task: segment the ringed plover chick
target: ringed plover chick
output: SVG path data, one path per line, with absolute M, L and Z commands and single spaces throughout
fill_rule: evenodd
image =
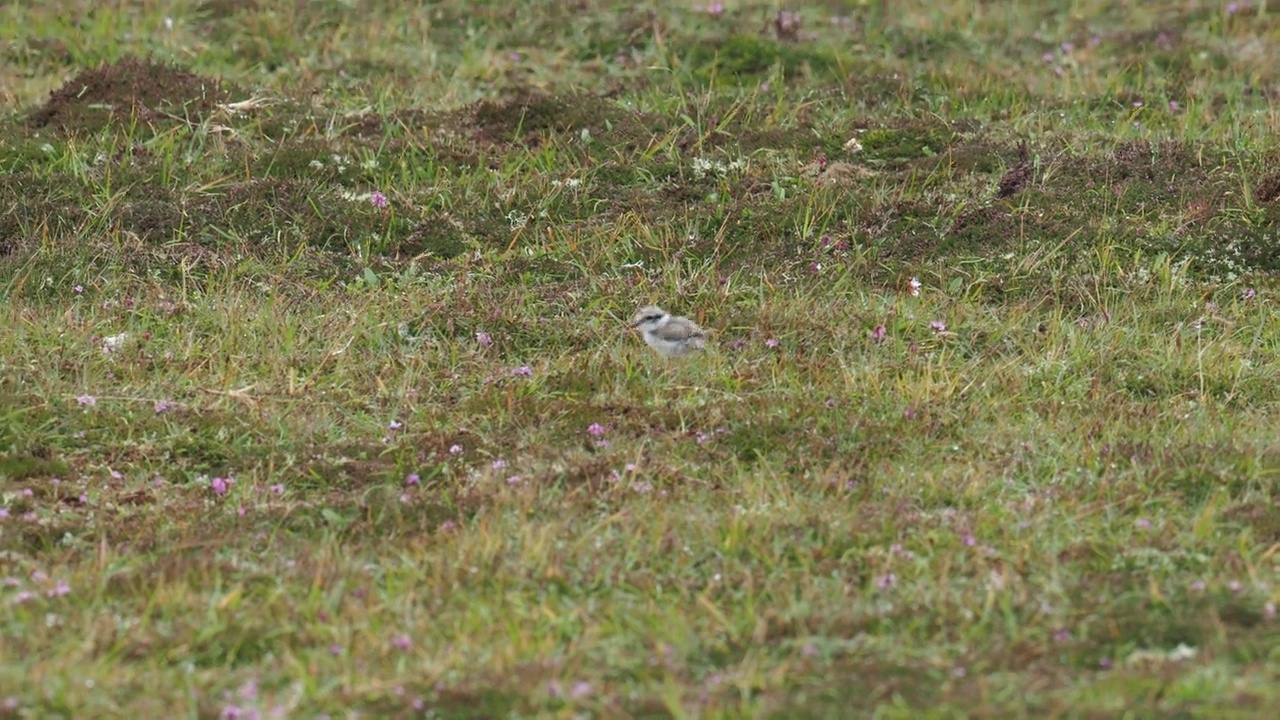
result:
M 647 306 L 641 308 L 632 319 L 631 326 L 641 331 L 645 341 L 650 347 L 666 357 L 680 357 L 705 348 L 706 340 L 704 331 L 694 322 L 684 317 L 674 317 L 657 306 Z

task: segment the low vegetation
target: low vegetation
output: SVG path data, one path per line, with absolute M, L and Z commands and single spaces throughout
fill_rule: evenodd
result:
M 0 6 L 0 661 L 0 717 L 1140 717 L 1261 717 L 1280 704 L 1279 317 L 1280 161 L 1277 3 L 815 2 L 784 10 L 753 2 L 643 6 L 620 2 L 269 3 L 235 0 L 93 6 L 64 0 Z M 659 357 L 625 327 L 636 307 L 655 303 L 695 320 L 711 334 L 707 352 L 677 362 Z

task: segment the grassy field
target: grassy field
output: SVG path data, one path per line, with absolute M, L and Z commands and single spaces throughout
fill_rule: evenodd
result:
M 1280 60 L 1280 3 L 1186 0 L 1161 3 L 889 0 L 793 3 L 486 2 L 190 0 L 0 3 L 0 718 L 949 717 L 1266 718 L 1280 709 Z M 626 327 L 635 308 L 655 302 L 708 328 L 709 350 L 684 361 L 664 361 Z

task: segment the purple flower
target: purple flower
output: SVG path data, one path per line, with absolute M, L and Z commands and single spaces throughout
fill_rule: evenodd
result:
M 392 641 L 393 646 L 402 651 L 406 651 L 410 649 L 412 642 L 408 635 L 404 634 L 399 634 Z
M 421 712 L 425 707 L 425 703 L 423 699 L 419 697 L 415 697 L 411 702 L 411 706 L 413 710 L 417 712 Z
M 531 376 L 533 373 L 532 369 L 529 366 L 525 365 L 514 369 L 510 372 L 514 376 L 525 376 L 523 377 Z
M 339 656 L 342 652 L 342 647 L 337 644 L 332 644 L 329 648 L 330 654 L 334 656 Z
M 930 322 L 929 326 L 932 331 L 936 333 L 940 333 L 946 331 L 946 326 L 944 322 L 939 320 L 935 320 Z
M 4 518 L 8 518 L 11 514 L 7 508 L 0 508 L 0 519 Z
M 886 590 L 896 586 L 897 582 L 896 574 L 892 573 L 887 573 L 887 574 L 877 577 L 875 583 L 878 588 L 882 590 Z
M 270 486 L 270 491 L 274 494 L 278 495 L 282 495 L 285 491 L 285 487 L 282 483 L 278 483 Z
M 921 287 L 920 281 L 915 277 L 911 277 L 908 283 L 909 294 L 912 296 L 919 296 Z
M 1071 639 L 1071 633 L 1065 629 L 1060 629 L 1054 632 L 1053 638 L 1056 643 L 1065 643 Z
M 370 196 L 370 201 L 373 206 L 377 208 L 385 208 L 388 204 L 388 200 L 384 194 L 379 191 L 374 191 Z
M 96 398 L 91 395 L 85 394 L 75 398 L 79 406 L 92 407 L 96 405 Z
M 394 419 L 389 422 L 389 428 L 394 431 L 402 428 L 404 424 Z
M 876 342 L 882 341 L 887 336 L 887 330 L 884 324 L 880 324 L 875 327 L 871 333 L 871 339 Z
M 967 675 L 967 671 L 965 667 L 957 665 L 952 672 L 953 676 L 957 678 L 962 678 Z
M 492 469 L 496 470 L 500 470 L 506 467 L 507 463 L 504 459 L 499 458 L 493 461 L 491 465 Z
M 1242 294 L 1243 299 L 1251 299 L 1256 296 L 1256 290 L 1253 288 L 1246 288 Z
M 76 295 L 80 295 L 85 291 L 82 285 L 77 284 L 73 287 L 73 291 Z
M 1101 669 L 1107 670 L 1113 668 L 1113 662 L 1110 658 L 1104 657 L 1099 660 L 1099 665 Z
M 1206 586 L 1205 581 L 1201 580 L 1197 580 L 1190 585 L 1189 589 L 1194 592 L 1199 592 L 1205 590 Z
M 420 481 L 420 476 L 416 473 L 410 473 L 405 477 L 405 482 L 406 486 L 415 486 L 419 485 Z
M 1151 523 L 1149 519 L 1141 518 L 1135 522 L 1136 527 L 1143 529 L 1147 529 L 1151 527 Z
M 71 591 L 69 584 L 64 580 L 58 580 L 54 588 L 47 591 L 46 595 L 51 598 L 64 596 L 70 593 Z
M 604 435 L 606 431 L 604 427 L 598 423 L 593 423 L 588 426 L 587 431 L 592 437 L 600 437 Z
M 521 481 L 521 477 L 518 475 L 507 477 L 506 482 L 507 484 L 513 486 L 519 484 Z
M 1243 585 L 1240 581 L 1236 580 L 1231 580 L 1228 584 L 1229 589 L 1234 593 L 1240 593 L 1243 589 Z
M 454 444 L 450 446 L 448 452 L 453 455 L 461 454 L 464 450 L 463 446 L 459 444 Z
M 411 499 L 410 495 L 407 493 L 402 493 L 399 498 L 402 504 L 406 504 L 410 503 Z
M 161 400 L 154 403 L 154 412 L 158 414 L 163 413 L 170 408 L 168 401 Z
M 1168 109 L 1172 112 L 1176 112 L 1181 108 L 1178 102 L 1174 100 L 1170 100 L 1168 104 Z
M 88 496 L 85 494 L 81 494 L 78 499 L 81 504 L 87 504 L 88 502 Z
M 775 338 L 770 338 L 766 339 L 765 344 L 770 348 L 775 348 L 779 346 L 779 341 Z
M 713 16 L 720 16 L 724 11 L 724 4 L 721 2 L 716 2 L 711 4 L 706 8 L 708 13 Z
M 493 341 L 489 333 L 483 331 L 475 332 L 476 339 L 479 345 L 486 348 L 492 345 Z
M 34 493 L 31 488 L 23 488 L 21 492 L 23 497 L 33 497 Z
M 581 699 L 590 695 L 592 691 L 592 687 L 590 683 L 583 681 L 579 681 L 573 685 L 568 696 L 572 699 Z
M 110 477 L 115 480 L 120 480 L 124 478 L 123 474 L 116 470 L 113 469 L 109 471 Z
M 230 480 L 220 477 L 215 477 L 210 480 L 210 488 L 218 495 L 222 495 L 226 493 L 228 489 Z

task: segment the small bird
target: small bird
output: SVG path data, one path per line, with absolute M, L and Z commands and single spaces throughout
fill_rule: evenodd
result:
M 694 322 L 684 317 L 674 317 L 655 305 L 641 308 L 632 319 L 631 326 L 641 331 L 647 344 L 665 357 L 678 357 L 705 348 L 706 340 L 704 331 Z

